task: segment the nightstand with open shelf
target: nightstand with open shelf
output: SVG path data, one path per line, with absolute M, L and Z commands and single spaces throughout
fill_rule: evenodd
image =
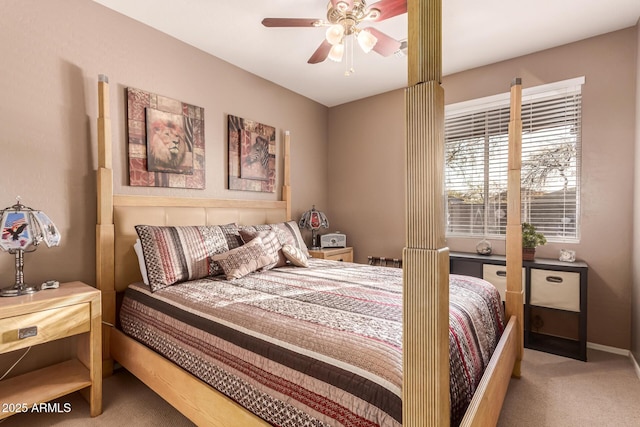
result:
M 0 354 L 6 353 L 77 335 L 77 357 L 46 367 L 0 381 L 0 402 L 6 404 L 0 412 L 0 420 L 20 412 L 26 412 L 36 404 L 43 403 L 80 390 L 89 403 L 91 416 L 98 416 L 102 411 L 102 366 L 101 335 L 101 294 L 99 290 L 80 282 L 62 283 L 59 288 L 40 291 L 34 294 L 0 299 Z

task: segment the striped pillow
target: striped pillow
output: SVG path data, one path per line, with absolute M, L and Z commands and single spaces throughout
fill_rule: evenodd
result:
M 229 250 L 234 249 L 241 246 L 245 243 L 239 233 L 239 228 L 237 224 L 233 223 L 228 223 L 230 224 L 219 225 L 224 235 L 228 245 Z
M 301 250 L 305 256 L 309 257 L 308 250 L 301 235 L 298 225 L 295 221 L 289 221 L 287 222 L 261 225 L 245 226 L 240 227 L 240 230 L 258 231 L 267 230 L 273 230 L 276 234 L 277 238 L 281 245 L 289 244 Z
M 183 281 L 198 279 L 208 276 L 222 274 L 220 266 L 212 259 L 213 255 L 228 251 L 228 245 L 224 234 L 219 226 L 159 226 L 137 225 L 135 227 L 141 242 L 149 282 L 152 292 Z

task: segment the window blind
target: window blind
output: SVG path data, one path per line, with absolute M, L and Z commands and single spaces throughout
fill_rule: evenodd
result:
M 579 207 L 581 128 L 581 91 L 584 77 L 523 90 L 522 115 L 523 132 L 522 143 L 522 221 L 531 223 L 551 241 L 562 242 L 578 242 L 580 235 L 580 211 Z M 445 183 L 447 198 L 447 235 L 455 236 L 503 238 L 506 233 L 507 213 L 506 205 L 508 149 L 509 93 L 448 106 L 445 111 Z

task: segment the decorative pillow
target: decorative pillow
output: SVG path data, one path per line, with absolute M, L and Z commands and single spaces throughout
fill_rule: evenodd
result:
M 282 246 L 276 234 L 272 229 L 259 231 L 254 229 L 240 229 L 239 233 L 245 243 L 249 242 L 257 237 L 261 238 L 267 252 L 274 257 L 274 263 L 268 265 L 263 269 L 266 270 L 276 267 L 281 267 L 286 265 L 286 259 L 281 250 Z
M 270 264 L 272 264 L 274 259 L 272 254 L 269 254 L 260 237 L 256 237 L 244 245 L 232 250 L 213 256 L 213 258 L 220 266 L 226 275 L 227 280 L 232 280 L 241 278 Z
M 307 256 L 304 255 L 301 250 L 291 245 L 286 244 L 282 246 L 282 251 L 287 260 L 289 260 L 293 265 L 301 267 L 308 267 L 308 261 Z
M 136 230 L 140 239 L 150 287 L 153 292 L 179 282 L 203 278 L 207 276 L 221 274 L 222 270 L 212 259 L 213 255 L 228 251 L 228 245 L 220 226 L 159 226 L 137 225 Z
M 138 259 L 139 267 L 143 280 L 143 282 L 147 285 L 149 285 L 149 282 L 145 263 L 141 244 L 140 239 L 136 239 L 136 243 L 134 245 L 134 250 L 136 254 Z
M 298 225 L 296 221 L 289 221 L 281 223 L 270 224 L 272 228 L 276 233 L 282 245 L 289 244 L 301 250 L 305 256 L 309 257 L 308 249 L 303 239 Z
M 228 223 L 230 224 L 219 225 L 226 239 L 229 250 L 234 249 L 241 246 L 245 243 L 239 233 L 239 226 L 235 223 Z
M 281 245 L 289 244 L 299 249 L 308 257 L 309 255 L 307 248 L 302 237 L 298 225 L 294 220 L 286 222 L 262 225 L 246 226 L 241 227 L 240 230 L 260 231 L 265 230 L 271 230 L 275 231 Z

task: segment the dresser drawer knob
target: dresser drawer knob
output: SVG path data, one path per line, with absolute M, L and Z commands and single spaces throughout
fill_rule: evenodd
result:
M 557 276 L 547 276 L 546 279 L 548 282 L 555 283 L 562 283 L 563 281 L 563 279 L 561 277 Z
M 496 270 L 496 275 L 500 277 L 506 277 L 507 274 L 506 271 L 502 270 L 498 270 L 497 272 Z

